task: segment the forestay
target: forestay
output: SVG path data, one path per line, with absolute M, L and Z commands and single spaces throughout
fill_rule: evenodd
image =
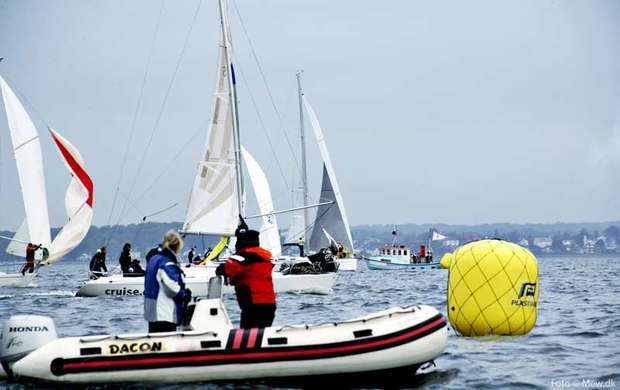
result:
M 303 209 L 291 211 L 291 221 L 288 230 L 286 238 L 286 243 L 297 243 L 300 241 L 305 241 L 307 225 L 305 220 L 304 211 Z M 293 205 L 303 205 L 303 191 L 296 189 L 293 192 Z
M 257 162 L 246 149 L 242 147 L 242 152 L 245 164 L 249 174 L 257 201 L 260 213 L 262 216 L 262 225 L 260 231 L 260 243 L 262 247 L 270 251 L 275 259 L 281 256 L 281 245 L 277 221 L 275 215 L 273 214 L 274 210 L 269 184 L 265 174 Z
M 27 226 L 28 239 L 22 241 L 29 241 L 49 247 L 51 239 L 49 218 L 41 150 L 39 135 L 32 121 L 17 97 L 4 79 L 0 75 L 0 82 L 14 151 L 24 204 L 26 219 L 23 225 Z M 23 230 L 20 238 L 26 238 Z
M 93 200 L 94 192 L 93 183 L 86 171 L 82 157 L 76 147 L 56 131 L 50 128 L 49 130 L 63 160 L 72 177 L 65 195 L 65 205 L 66 213 L 68 218 L 66 223 L 54 239 L 49 248 L 49 257 L 46 262 L 48 264 L 57 261 L 72 250 L 79 245 L 86 235 L 91 225 L 93 214 Z
M 221 47 L 219 55 L 219 71 L 213 105 L 211 122 L 209 127 L 205 151 L 198 168 L 193 187 L 183 228 L 185 232 L 229 236 L 233 236 L 238 223 L 238 217 L 239 213 L 236 184 L 236 169 L 234 153 L 234 144 L 232 108 L 230 101 L 230 88 L 228 78 L 228 67 L 225 54 L 225 48 Z
M 323 133 L 316 115 L 305 96 L 303 96 L 303 101 L 315 134 L 319 148 L 323 161 L 323 177 L 320 198 L 320 202 L 334 201 L 335 203 L 319 206 L 316 216 L 308 248 L 311 250 L 316 250 L 328 244 L 323 233 L 324 228 L 337 241 L 343 245 L 352 252 L 354 252 L 353 244 L 349 225 L 342 198 L 333 168 Z

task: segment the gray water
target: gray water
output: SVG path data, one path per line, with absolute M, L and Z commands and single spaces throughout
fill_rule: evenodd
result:
M 467 388 L 586 388 L 590 381 L 608 381 L 620 387 L 620 258 L 596 257 L 544 257 L 539 259 L 540 277 L 540 298 L 537 324 L 530 334 L 519 337 L 501 337 L 478 339 L 458 337 L 451 329 L 447 351 L 435 361 L 437 366 L 415 376 L 398 378 L 402 387 L 462 389 Z M 369 271 L 361 263 L 358 272 L 341 272 L 332 295 L 326 296 L 288 294 L 278 295 L 278 309 L 275 325 L 340 321 L 397 305 L 428 304 L 436 307 L 445 315 L 447 272 L 443 270 Z M 37 288 L 0 290 L 0 321 L 14 314 L 39 314 L 54 317 L 61 336 L 146 331 L 142 315 L 142 300 L 138 297 L 77 298 L 72 296 L 85 276 L 85 264 L 76 262 L 62 262 L 41 272 L 36 280 Z M 185 385 L 150 386 L 154 388 L 230 388 L 234 385 Z M 234 322 L 238 320 L 238 310 L 233 296 L 226 297 L 226 304 Z M 0 387 L 18 389 L 27 387 L 0 381 Z

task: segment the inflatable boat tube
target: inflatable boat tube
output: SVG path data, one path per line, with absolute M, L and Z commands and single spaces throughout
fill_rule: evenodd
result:
M 64 384 L 73 383 L 83 384 L 161 382 L 228 381 L 273 378 L 319 377 L 332 375 L 377 372 L 417 367 L 438 357 L 445 349 L 447 342 L 446 319 L 435 309 L 428 306 L 398 307 L 340 323 L 244 329 L 233 328 L 221 299 L 197 299 L 191 320 L 183 331 L 170 333 L 110 335 L 60 338 L 46 343 L 11 365 L 11 373 L 14 379 L 21 381 L 40 381 Z

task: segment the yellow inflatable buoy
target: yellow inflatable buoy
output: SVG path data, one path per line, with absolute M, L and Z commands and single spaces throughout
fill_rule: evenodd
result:
M 535 326 L 539 293 L 538 267 L 536 258 L 529 250 L 511 242 L 494 239 L 488 239 L 469 243 L 458 248 L 455 252 L 444 255 L 441 260 L 441 267 L 449 269 L 447 307 L 449 321 L 457 332 L 466 336 L 504 335 L 520 335 L 528 333 Z

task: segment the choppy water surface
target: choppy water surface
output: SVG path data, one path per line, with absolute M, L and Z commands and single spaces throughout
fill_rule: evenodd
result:
M 537 326 L 527 336 L 478 339 L 458 337 L 451 330 L 447 351 L 436 361 L 437 367 L 413 377 L 399 378 L 405 387 L 436 388 L 564 388 L 587 387 L 582 380 L 606 381 L 610 379 L 620 388 L 620 258 L 594 257 L 590 258 L 547 257 L 539 259 L 540 275 L 540 298 Z M 287 294 L 278 296 L 278 309 L 275 325 L 339 321 L 398 305 L 427 304 L 437 307 L 445 315 L 447 272 L 443 270 L 405 271 L 369 271 L 361 263 L 358 272 L 344 272 L 339 276 L 332 295 L 322 296 Z M 74 262 L 63 262 L 44 270 L 36 280 L 37 288 L 0 290 L 0 321 L 13 314 L 38 314 L 54 317 L 61 336 L 146 331 L 146 325 L 142 318 L 142 299 L 138 297 L 75 298 L 73 294 L 85 276 L 85 264 Z M 226 298 L 227 307 L 234 321 L 238 321 L 237 305 L 232 296 Z M 157 388 L 205 388 L 205 384 L 191 385 L 153 386 Z M 0 381 L 0 386 L 19 390 L 22 386 Z M 232 386 L 207 385 L 214 388 Z

